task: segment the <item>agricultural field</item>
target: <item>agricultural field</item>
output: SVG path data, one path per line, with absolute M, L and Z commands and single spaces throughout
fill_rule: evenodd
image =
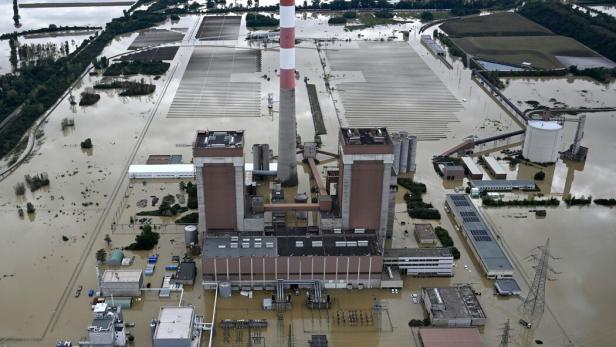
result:
M 534 68 L 551 69 L 568 68 L 558 58 L 574 57 L 595 58 L 602 58 L 600 55 L 570 37 L 550 35 L 552 36 L 519 36 L 493 37 L 474 37 L 454 38 L 453 41 L 463 50 L 467 53 L 478 58 L 501 63 L 515 65 L 520 65 L 524 62 L 531 63 Z
M 474 16 L 447 22 L 441 25 L 440 28 L 451 37 L 486 36 L 544 36 L 553 34 L 550 30 L 518 14 L 509 12 L 505 12 L 484 16 Z

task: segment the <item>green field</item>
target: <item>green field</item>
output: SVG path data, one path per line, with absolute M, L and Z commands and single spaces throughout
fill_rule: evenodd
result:
M 530 62 L 534 68 L 549 69 L 566 68 L 554 56 L 593 57 L 598 57 L 599 55 L 577 41 L 568 37 L 551 35 L 549 36 L 508 36 L 486 37 L 475 37 L 453 38 L 453 41 L 463 50 L 468 54 L 478 58 L 505 64 L 521 65 L 524 62 Z
M 440 28 L 451 37 L 484 36 L 529 36 L 538 35 L 543 36 L 552 34 L 552 32 L 546 28 L 515 13 L 507 12 L 489 15 L 469 17 L 447 22 L 441 25 Z

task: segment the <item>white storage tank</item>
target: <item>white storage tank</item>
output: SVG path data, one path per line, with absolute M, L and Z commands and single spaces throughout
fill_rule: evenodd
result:
M 188 225 L 184 228 L 185 232 L 185 241 L 186 245 L 189 245 L 193 243 L 196 244 L 198 243 L 198 239 L 197 226 L 193 225 Z
M 563 127 L 556 122 L 546 121 L 529 121 L 526 130 L 523 151 L 523 157 L 533 162 L 540 163 L 555 163 L 559 155 L 559 151 L 561 146 L 562 132 Z

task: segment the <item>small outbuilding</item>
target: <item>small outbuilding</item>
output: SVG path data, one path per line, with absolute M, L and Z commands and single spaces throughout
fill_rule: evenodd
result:
M 459 165 L 446 165 L 443 170 L 443 176 L 445 180 L 463 180 L 465 177 L 465 168 Z
M 518 284 L 512 277 L 508 279 L 500 279 L 496 280 L 494 286 L 496 291 L 498 295 L 504 296 L 517 295 L 521 295 L 521 289 Z
M 119 249 L 115 249 L 111 251 L 110 255 L 106 261 L 107 266 L 121 266 L 124 258 L 124 253 Z
M 194 261 L 184 261 L 179 264 L 174 281 L 176 283 L 187 285 L 194 285 L 196 274 L 196 265 Z
M 417 241 L 420 246 L 433 246 L 437 244 L 438 239 L 431 224 L 427 223 L 419 223 L 414 225 L 414 235 Z

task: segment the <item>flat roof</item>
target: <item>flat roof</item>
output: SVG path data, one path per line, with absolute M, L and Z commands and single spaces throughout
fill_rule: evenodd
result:
M 233 131 L 199 131 L 195 142 L 193 147 L 204 148 L 243 148 L 243 139 L 244 131 L 240 130 L 235 130 Z
M 485 346 L 481 339 L 481 336 L 477 328 L 419 328 L 419 335 L 424 347 L 483 347 Z
M 154 335 L 154 339 L 191 339 L 191 331 L 194 308 L 190 307 L 161 307 L 158 318 L 158 323 Z
M 562 127 L 558 122 L 552 121 L 551 121 L 530 120 L 529 122 L 528 120 L 528 126 L 539 129 L 550 130 L 558 130 L 562 129 Z
M 391 139 L 386 128 L 382 127 L 383 128 L 341 128 L 340 130 L 345 144 L 350 145 L 378 145 L 391 144 Z
M 451 252 L 449 248 L 391 248 L 385 250 L 384 258 L 393 257 L 425 257 L 423 258 L 432 257 L 453 257 Z
M 127 282 L 139 282 L 142 276 L 142 269 L 119 269 L 117 270 L 107 270 L 103 273 L 102 280 L 104 282 L 122 283 Z
M 460 172 L 464 172 L 464 167 L 460 165 L 445 165 L 444 170 L 448 171 L 449 172 L 456 172 L 454 171 Z
M 292 236 L 278 237 L 278 255 L 283 256 L 355 256 L 378 255 L 379 253 L 376 236 L 372 234 L 348 234 L 350 235 L 298 236 Z
M 206 237 L 204 242 L 203 253 L 208 257 L 224 257 L 255 256 L 277 256 L 277 242 L 276 237 L 270 236 L 233 236 L 218 236 Z M 271 247 L 266 246 L 271 245 Z
M 417 223 L 419 224 L 414 224 L 414 231 L 417 235 L 419 237 L 423 239 L 425 238 L 436 239 L 437 239 L 437 237 L 435 233 L 432 225 L 427 223 Z
M 471 157 L 466 156 L 461 158 L 462 161 L 467 170 L 472 174 L 470 175 L 476 175 L 480 174 L 483 175 L 483 173 L 480 169 L 479 167 Z
M 503 188 L 514 189 L 530 187 L 536 187 L 535 181 L 525 180 L 471 180 L 470 182 L 472 187 L 482 188 L 495 187 L 499 187 Z
M 434 317 L 441 319 L 454 319 L 469 318 L 474 319 L 487 318 L 470 286 L 461 286 L 459 287 L 437 287 L 422 288 L 423 292 L 427 295 L 433 308 L 431 310 Z
M 496 175 L 506 175 L 507 171 L 502 167 L 494 157 L 489 156 L 485 156 L 484 159 L 486 163 L 491 169 L 494 173 Z
M 137 164 L 135 165 L 130 165 L 128 171 L 129 174 L 136 174 L 159 173 L 179 173 L 194 174 L 194 164 L 160 164 L 162 165 L 155 164 L 145 165 Z
M 521 289 L 515 279 L 499 279 L 495 281 L 495 286 L 498 292 L 502 294 L 517 294 L 521 293 Z
M 194 280 L 194 279 L 196 275 L 196 263 L 193 261 L 184 261 L 179 264 L 176 276 L 177 276 L 177 279 L 182 280 Z
M 461 226 L 466 235 L 479 257 L 481 262 L 484 266 L 486 271 L 504 271 L 513 272 L 513 266 L 495 239 L 492 230 L 489 228 L 484 219 L 473 204 L 469 196 L 465 194 L 447 194 L 446 199 L 457 221 Z

